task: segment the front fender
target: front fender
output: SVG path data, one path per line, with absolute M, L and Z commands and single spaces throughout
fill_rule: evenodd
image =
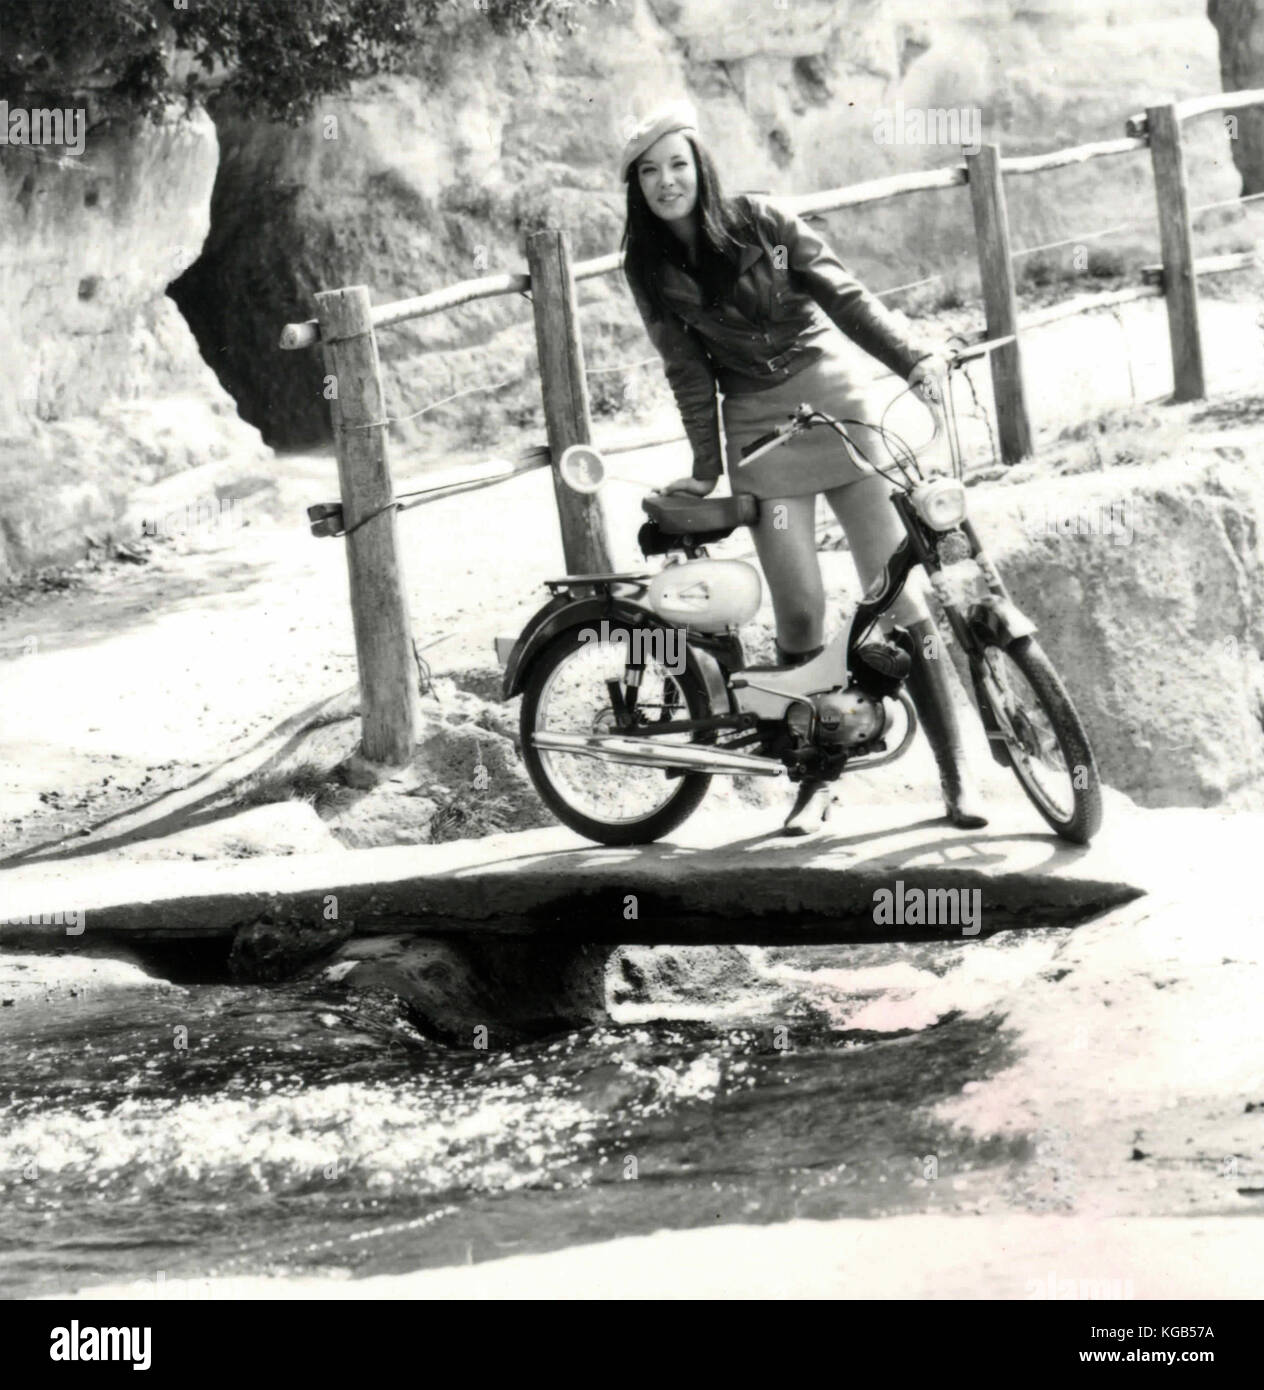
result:
M 973 607 L 968 615 L 967 624 L 972 635 L 982 645 L 994 645 L 1003 648 L 1019 638 L 1034 634 L 1038 628 L 1007 598 L 994 596 Z M 980 669 L 972 658 L 971 669 L 976 703 L 987 735 L 990 754 L 1000 766 L 1011 767 L 1012 763 L 1009 752 L 983 690 Z
M 967 620 L 970 630 L 982 644 L 1005 647 L 1018 638 L 1035 634 L 1038 628 L 1010 599 L 994 596 L 971 608 Z
M 507 662 L 502 685 L 502 698 L 507 700 L 521 693 L 536 659 L 558 634 L 574 627 L 599 627 L 602 619 L 619 619 L 635 626 L 668 629 L 668 625 L 647 607 L 629 600 L 603 596 L 571 597 L 560 593 L 540 608 L 527 623 L 514 645 Z M 686 641 L 686 666 L 703 684 L 712 714 L 728 714 L 732 707 L 727 682 L 718 663 L 710 653 Z

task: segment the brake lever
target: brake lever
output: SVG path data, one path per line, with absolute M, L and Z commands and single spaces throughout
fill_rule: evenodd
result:
M 757 453 L 761 453 L 774 444 L 778 444 L 800 433 L 808 427 L 811 415 L 816 413 L 810 407 L 801 405 L 792 415 L 788 424 L 784 425 L 757 438 L 740 451 L 740 458 L 744 462 Z

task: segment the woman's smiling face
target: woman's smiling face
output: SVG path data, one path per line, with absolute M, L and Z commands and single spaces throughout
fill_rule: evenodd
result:
M 674 221 L 691 216 L 697 204 L 697 173 L 692 149 L 686 137 L 678 131 L 663 136 L 644 153 L 637 162 L 637 174 L 641 189 L 652 212 L 663 220 Z

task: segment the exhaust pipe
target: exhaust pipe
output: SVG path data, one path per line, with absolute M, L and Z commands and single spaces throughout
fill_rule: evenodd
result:
M 659 768 L 676 768 L 688 771 L 724 775 L 785 776 L 787 771 L 783 764 L 771 758 L 695 745 L 667 745 L 644 738 L 612 734 L 590 735 L 538 732 L 532 736 L 534 746 L 538 751 L 573 754 L 618 764 Z
M 719 775 L 787 776 L 787 768 L 778 760 L 737 751 L 728 751 L 702 745 L 664 744 L 645 738 L 614 734 L 584 735 L 536 731 L 532 736 L 533 745 L 538 751 L 572 754 L 617 764 L 689 771 Z M 884 754 L 862 756 L 848 762 L 841 772 L 861 771 L 890 763 L 902 756 L 912 742 L 918 723 L 914 707 L 906 691 L 901 690 L 896 697 L 906 713 L 906 727 L 898 745 Z

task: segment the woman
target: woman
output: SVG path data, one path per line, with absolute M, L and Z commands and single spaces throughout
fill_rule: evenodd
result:
M 711 493 L 722 470 L 716 387 L 723 396 L 722 420 L 732 489 L 761 497 L 761 520 L 751 529 L 775 609 L 777 654 L 782 664 L 801 664 L 822 651 L 825 600 L 815 543 L 815 498 L 822 491 L 845 531 L 863 586 L 871 585 L 904 535 L 883 476 L 856 467 L 832 430 L 815 429 L 744 467 L 740 451 L 755 438 L 782 424 L 805 399 L 838 418 L 876 420 L 880 412 L 867 385 L 857 378 L 842 333 L 907 381 L 927 402 L 942 399 L 947 363 L 931 347 L 912 342 L 892 314 L 851 276 L 808 224 L 763 197 L 723 198 L 713 162 L 699 140 L 694 110 L 676 102 L 645 119 L 625 144 L 620 173 L 628 186 L 625 273 L 649 335 L 662 357 L 693 453 L 693 476 L 667 485 L 666 492 Z M 948 818 L 960 828 L 986 825 L 963 762 L 960 734 L 932 619 L 923 599 L 906 588 L 889 615 L 910 634 L 913 668 L 907 684 L 937 761 Z M 787 834 L 804 834 L 820 827 L 832 803 L 829 784 L 805 778 L 784 828 Z M 891 457 L 875 430 L 848 427 L 864 455 L 886 468 Z

